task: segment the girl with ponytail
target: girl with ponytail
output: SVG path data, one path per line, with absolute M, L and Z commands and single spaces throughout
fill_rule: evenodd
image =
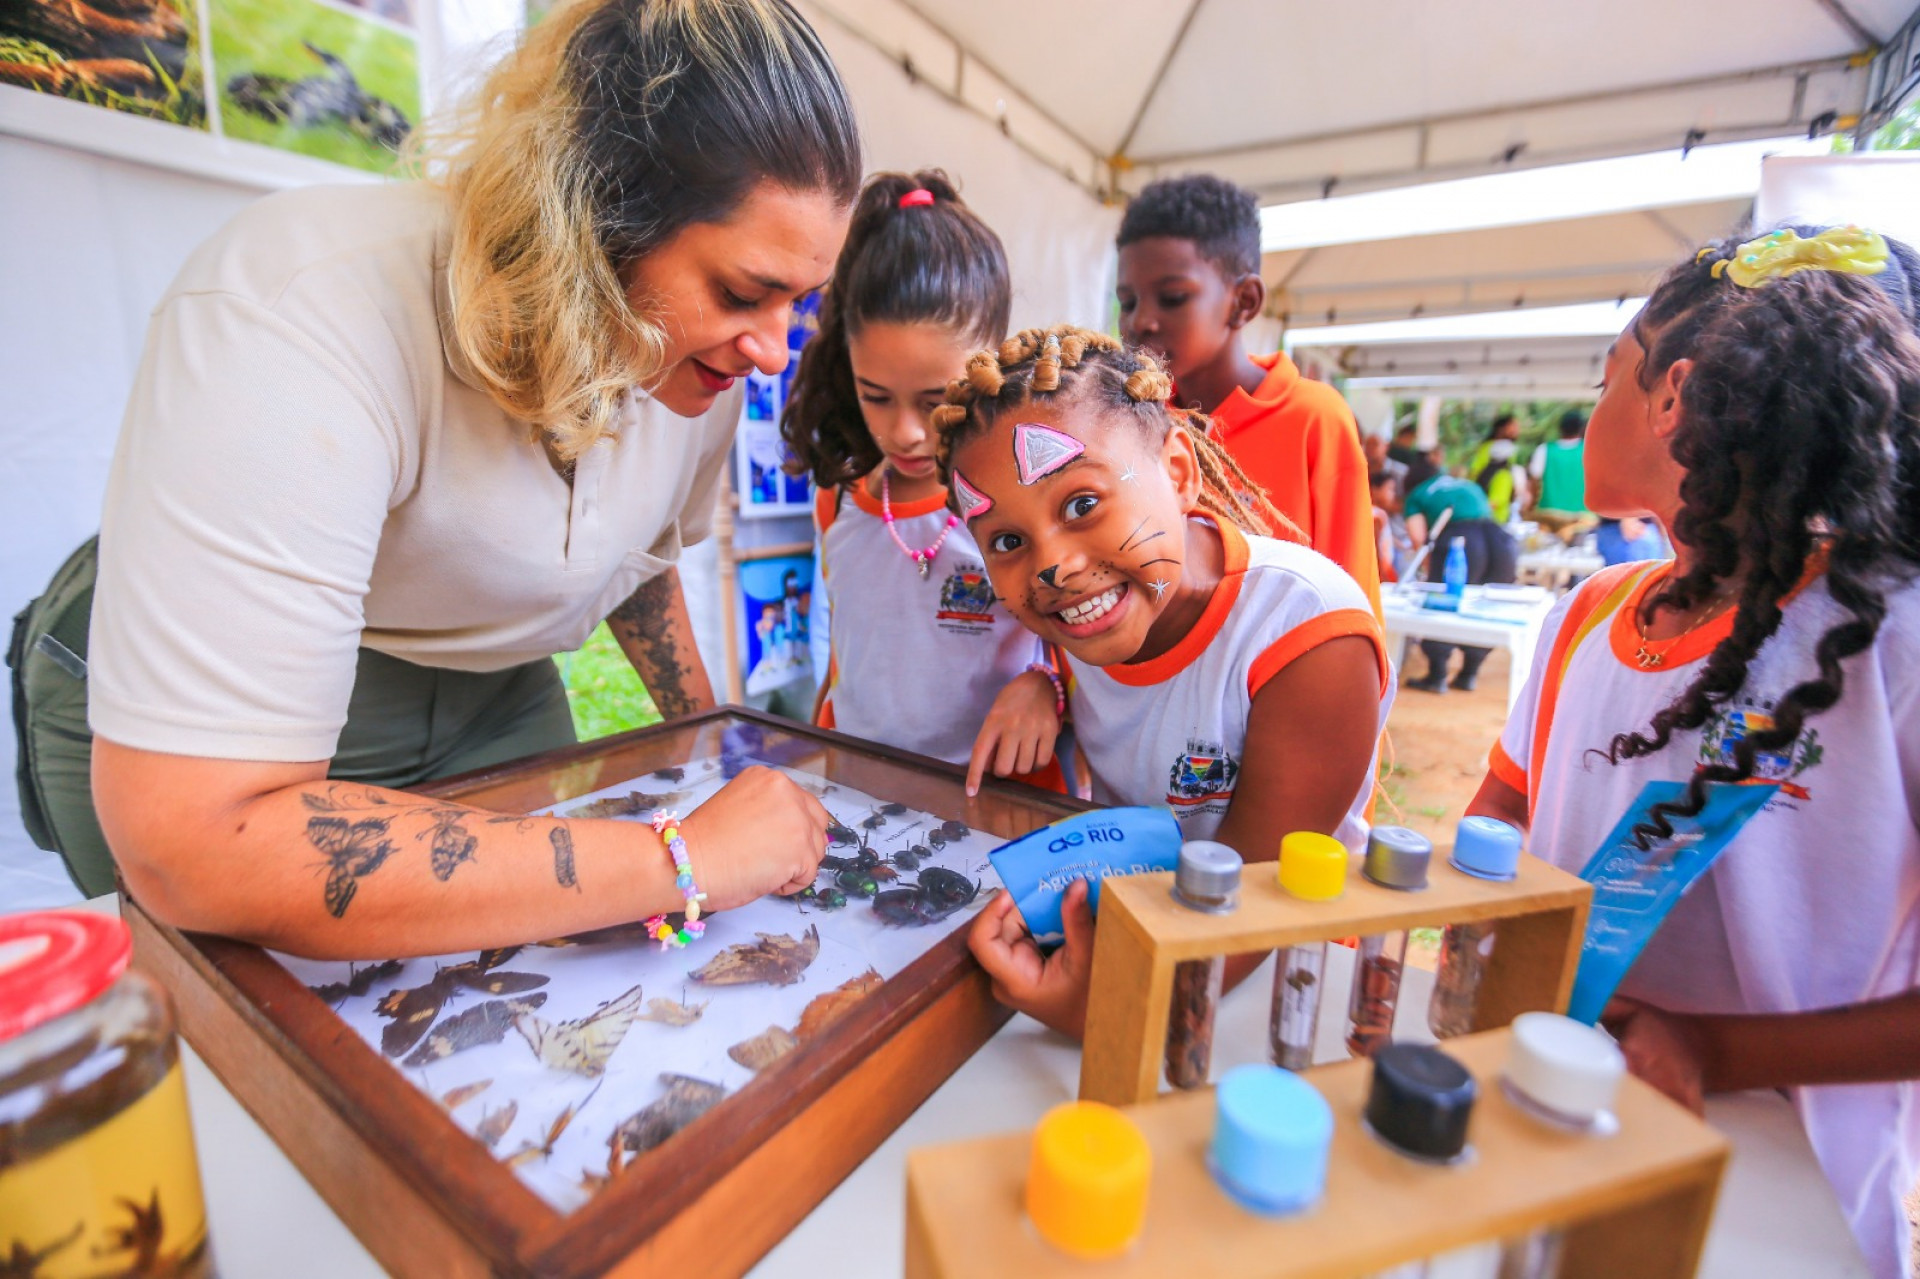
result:
M 1613 860 L 1660 859 L 1718 827 L 1731 840 L 1646 940 L 1605 1013 L 1634 1071 L 1697 1110 L 1706 1092 L 1790 1088 L 1813 1145 L 1878 1279 L 1908 1274 L 1908 1229 L 1900 1202 L 1920 1167 L 1920 712 L 1920 256 L 1861 228 L 1780 228 L 1745 243 L 1717 242 L 1668 272 L 1610 352 L 1584 455 L 1588 503 L 1601 516 L 1656 515 L 1673 536 L 1674 560 L 1609 568 L 1569 595 L 1548 620 L 1528 684 L 1493 754 L 1490 771 L 1470 810 L 1530 827 L 1532 852 L 1579 873 L 1603 846 Z M 1774 789 L 1741 826 L 1716 818 L 1761 784 Z
M 834 661 L 815 716 L 824 726 L 969 767 L 968 787 L 976 789 L 985 770 L 1060 785 L 1053 750 L 1064 706 L 1063 687 L 1045 649 L 1013 620 L 995 597 L 972 539 L 950 510 L 938 469 L 932 416 L 971 348 L 1000 340 L 1008 324 L 1011 287 L 1000 239 L 963 203 L 944 172 L 876 174 L 864 187 L 820 310 L 820 329 L 801 358 L 781 429 L 797 466 L 817 483 L 816 515 Z

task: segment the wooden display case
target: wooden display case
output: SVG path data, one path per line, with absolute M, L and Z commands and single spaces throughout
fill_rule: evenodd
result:
M 1342 896 L 1330 901 L 1303 901 L 1281 890 L 1273 863 L 1248 866 L 1236 911 L 1221 916 L 1184 908 L 1171 897 L 1172 873 L 1141 875 L 1104 882 L 1098 917 L 1079 1097 L 1121 1106 L 1157 1096 L 1169 1018 L 1174 969 L 1181 961 L 1255 952 L 1343 937 L 1498 919 L 1498 944 L 1479 993 L 1475 1030 L 1497 1029 L 1525 1011 L 1565 1011 L 1585 934 L 1591 887 L 1581 879 L 1526 855 L 1513 881 L 1489 882 L 1454 870 L 1437 850 L 1427 888 L 1413 892 L 1384 888 L 1352 872 Z
M 1067 1279 L 1355 1279 L 1474 1244 L 1522 1237 L 1540 1228 L 1565 1230 L 1562 1279 L 1684 1279 L 1697 1269 L 1730 1146 L 1700 1120 L 1637 1079 L 1625 1078 L 1616 1106 L 1619 1132 L 1603 1137 L 1556 1130 L 1524 1113 L 1502 1093 L 1497 1077 L 1508 1052 L 1509 1032 L 1500 1030 L 1455 1039 L 1442 1046 L 1474 1073 L 1480 1090 L 1469 1132 L 1473 1157 L 1453 1167 L 1416 1163 L 1388 1149 L 1361 1126 L 1372 1063 L 1358 1060 L 1317 1067 L 1304 1075 L 1329 1101 L 1335 1121 L 1325 1199 L 1296 1217 L 1268 1218 L 1245 1211 L 1220 1190 L 1203 1164 L 1215 1110 L 1212 1090 L 1186 1093 L 1127 1109 L 1151 1146 L 1153 1165 L 1144 1233 L 1126 1253 L 1104 1261 L 1080 1261 L 1054 1249 L 1025 1220 L 1022 1204 L 1032 1137 L 1021 1133 L 915 1150 L 908 1158 L 907 1279 Z
M 169 929 L 127 899 L 122 909 L 135 934 L 136 962 L 171 991 L 184 1035 L 379 1261 L 403 1277 L 739 1274 L 765 1254 L 1006 1021 L 958 931 L 945 936 L 833 1023 L 618 1174 L 584 1206 L 567 1213 L 550 1205 L 270 954 L 253 945 Z M 528 812 L 730 747 L 1003 838 L 1015 837 L 1086 806 L 1067 797 L 991 781 L 969 800 L 960 769 L 731 707 L 425 786 L 424 792 L 503 812 Z

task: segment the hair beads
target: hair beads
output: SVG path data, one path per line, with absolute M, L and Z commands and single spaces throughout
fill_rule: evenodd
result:
M 1108 417 L 1132 418 L 1161 441 L 1177 420 L 1189 427 L 1201 476 L 1198 510 L 1257 534 L 1277 533 L 1305 543 L 1306 537 L 1267 500 L 1263 492 L 1207 434 L 1209 421 L 1202 415 L 1171 407 L 1172 380 L 1152 354 L 1125 346 L 1108 334 L 1063 325 L 1019 331 L 993 351 L 978 351 L 967 362 L 965 375 L 947 385 L 946 402 L 928 418 L 940 437 L 939 458 L 951 488 L 951 452 L 957 443 L 996 424 L 1002 415 L 1030 402 L 1069 403 Z M 1053 467 L 1024 465 L 1022 482 L 1031 483 Z M 1043 424 L 1025 423 L 1028 439 Z

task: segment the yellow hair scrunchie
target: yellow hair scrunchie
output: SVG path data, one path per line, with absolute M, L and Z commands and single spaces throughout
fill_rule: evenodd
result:
M 1711 272 L 1716 279 L 1724 276 L 1740 287 L 1749 288 L 1805 270 L 1821 270 L 1860 275 L 1874 275 L 1886 270 L 1889 254 L 1886 242 L 1880 234 L 1854 226 L 1835 227 L 1803 240 L 1791 229 L 1777 230 L 1738 246 L 1733 256 L 1714 263 Z

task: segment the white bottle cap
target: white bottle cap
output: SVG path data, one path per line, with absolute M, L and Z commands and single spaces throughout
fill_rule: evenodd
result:
M 1611 1111 L 1626 1064 L 1618 1044 L 1602 1030 L 1554 1013 L 1531 1012 L 1515 1017 L 1511 1027 L 1511 1050 L 1504 1074 L 1509 1088 L 1559 1122 L 1584 1129 L 1611 1120 Z

